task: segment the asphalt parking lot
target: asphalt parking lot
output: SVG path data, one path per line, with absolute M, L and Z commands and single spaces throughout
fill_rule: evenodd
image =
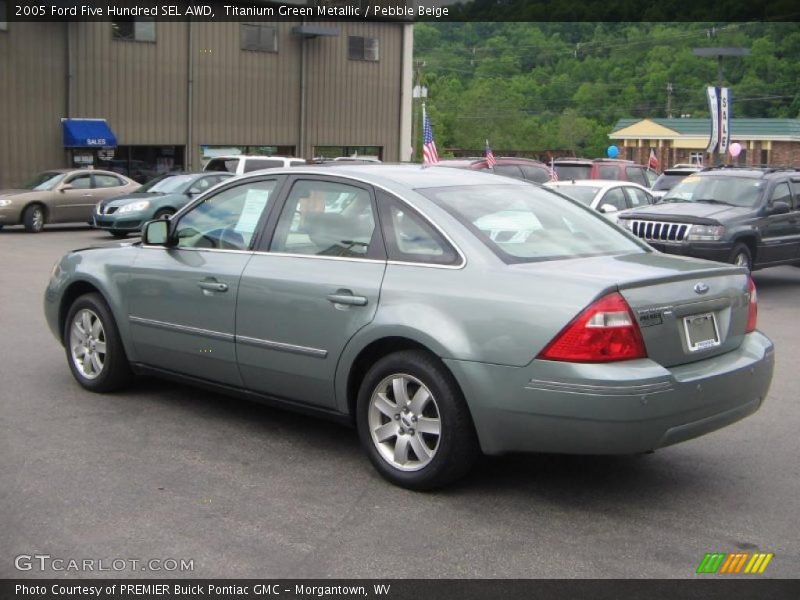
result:
M 354 429 L 157 380 L 142 380 L 129 392 L 104 396 L 83 391 L 72 379 L 61 347 L 46 328 L 41 297 L 54 261 L 69 249 L 113 241 L 107 234 L 82 227 L 59 227 L 34 236 L 10 227 L 0 233 L 0 512 L 0 577 L 160 576 L 289 578 L 302 577 L 451 578 L 691 577 L 706 552 L 762 551 L 776 554 L 764 576 L 797 577 L 800 572 L 800 451 L 798 385 L 800 381 L 800 268 L 780 267 L 755 273 L 759 297 L 759 327 L 776 343 L 776 374 L 767 402 L 756 415 L 713 434 L 650 455 L 627 457 L 510 456 L 483 460 L 468 478 L 447 490 L 422 494 L 396 488 L 379 478 L 360 449 Z M 36 554 L 68 559 L 193 560 L 193 572 L 123 570 L 113 573 L 16 570 L 14 557 Z

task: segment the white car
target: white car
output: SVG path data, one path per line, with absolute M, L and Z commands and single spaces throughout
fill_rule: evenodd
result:
M 263 169 L 293 167 L 305 165 L 306 161 L 302 158 L 277 156 L 255 155 L 231 155 L 229 156 L 220 156 L 212 158 L 204 167 L 202 171 L 215 171 L 230 172 L 237 175 Z
M 632 182 L 613 180 L 567 180 L 546 182 L 544 185 L 607 215 L 629 209 L 654 204 L 656 200 L 651 191 L 643 186 Z

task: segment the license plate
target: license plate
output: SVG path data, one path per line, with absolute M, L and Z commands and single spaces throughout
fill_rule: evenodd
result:
M 713 313 L 700 314 L 684 317 L 684 324 L 687 340 L 689 350 L 693 352 L 715 347 L 720 345 L 720 339 L 715 317 Z

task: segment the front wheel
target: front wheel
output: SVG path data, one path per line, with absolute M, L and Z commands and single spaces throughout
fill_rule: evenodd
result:
M 95 392 L 110 392 L 121 388 L 130 381 L 132 374 L 117 328 L 110 310 L 102 297 L 95 292 L 81 296 L 74 301 L 68 312 L 65 323 L 64 340 L 68 364 L 75 379 L 85 389 Z
M 741 266 L 746 268 L 748 272 L 752 270 L 752 256 L 750 250 L 746 244 L 742 243 L 737 243 L 732 250 L 729 262 L 737 266 Z
M 402 351 L 387 356 L 377 362 L 367 373 L 361 386 L 357 403 L 357 423 L 360 440 L 372 463 L 383 477 L 400 486 L 416 490 L 425 490 L 443 486 L 463 476 L 469 471 L 479 454 L 477 438 L 466 403 L 453 377 L 437 358 L 420 351 Z
M 37 233 L 42 231 L 45 220 L 45 215 L 43 207 L 37 203 L 26 208 L 23 214 L 23 224 L 26 231 L 30 233 Z
M 160 209 L 162 210 L 157 211 L 154 216 L 154 220 L 157 220 L 170 217 L 173 215 L 175 211 L 171 209 Z

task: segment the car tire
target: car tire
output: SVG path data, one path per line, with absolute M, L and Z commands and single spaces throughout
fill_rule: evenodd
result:
M 157 211 L 154 216 L 154 220 L 162 219 L 166 216 L 167 217 L 171 217 L 175 212 L 174 210 L 170 209 L 162 209 L 158 211 Z
M 98 293 L 90 293 L 78 297 L 69 308 L 65 322 L 63 336 L 68 365 L 76 381 L 87 390 L 94 392 L 111 392 L 122 388 L 132 380 L 132 373 L 115 321 L 105 300 Z
M 360 440 L 373 465 L 384 478 L 399 486 L 414 490 L 427 490 L 443 486 L 460 478 L 469 471 L 480 454 L 479 445 L 470 413 L 456 381 L 439 359 L 425 352 L 413 350 L 397 352 L 384 357 L 374 364 L 365 375 L 358 394 L 356 420 Z
M 752 256 L 749 247 L 743 243 L 737 243 L 732 250 L 729 261 L 731 263 L 738 266 L 743 266 L 747 268 L 748 272 L 752 271 Z
M 129 232 L 121 231 L 109 231 L 109 232 L 114 238 L 118 239 L 122 239 L 127 237 L 128 233 Z
M 27 207 L 26 208 L 23 213 L 23 224 L 26 231 L 30 233 L 38 233 L 42 231 L 45 220 L 45 212 L 43 207 L 39 204 L 34 204 Z

